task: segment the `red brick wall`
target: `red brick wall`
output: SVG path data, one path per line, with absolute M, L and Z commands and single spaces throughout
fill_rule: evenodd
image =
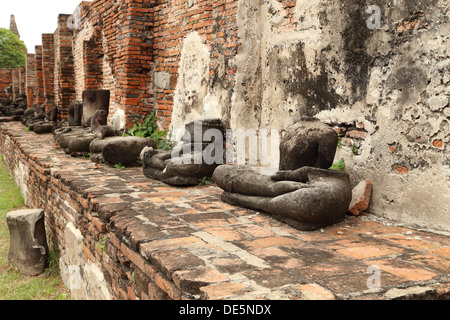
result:
M 70 102 L 76 99 L 80 100 L 82 91 L 86 89 L 109 89 L 111 93 L 110 118 L 119 108 L 124 110 L 128 128 L 156 109 L 162 127 L 168 128 L 172 117 L 174 93 L 178 78 L 181 47 L 185 36 L 192 32 L 200 34 L 205 44 L 210 50 L 210 85 L 219 80 L 225 89 L 232 90 L 236 68 L 235 58 L 237 51 L 237 26 L 236 19 L 238 0 L 199 1 L 139 0 L 127 1 L 105 0 L 95 0 L 91 3 L 83 1 L 79 7 L 79 14 L 73 28 L 67 28 L 67 20 L 71 15 L 58 15 L 58 27 L 54 34 L 53 44 L 48 36 L 43 36 L 42 63 L 45 98 L 54 98 L 56 103 L 62 110 L 63 119 Z M 164 72 L 170 74 L 170 84 L 165 88 L 156 88 L 152 82 L 154 72 Z M 219 60 L 225 64 L 225 76 L 216 74 L 216 70 L 219 66 Z M 54 66 L 53 97 L 51 93 L 51 70 Z M 51 53 L 52 44 L 54 48 L 53 57 Z
M 38 106 L 41 106 L 44 102 L 44 87 L 43 72 L 42 51 L 42 47 L 40 44 L 39 46 L 35 46 L 36 64 L 36 73 L 37 95 L 37 102 Z
M 54 68 L 55 104 L 59 107 L 62 120 L 63 119 L 67 119 L 68 109 L 71 102 L 75 100 L 75 88 L 74 67 L 74 63 L 72 47 L 73 32 L 70 28 L 69 30 L 67 21 L 71 15 L 63 14 L 58 15 L 58 26 L 54 34 L 54 57 L 55 61 Z
M 84 41 L 83 46 L 83 61 L 84 67 L 83 69 L 85 89 L 102 89 L 103 85 L 103 56 L 101 38 L 101 34 L 100 30 L 96 29 L 92 38 L 88 41 Z
M 219 59 L 224 59 L 226 68 L 226 79 L 220 79 L 224 88 L 231 89 L 234 84 L 234 76 L 236 69 L 234 58 L 237 52 L 237 26 L 236 19 L 238 0 L 194 1 L 190 7 L 187 1 L 174 1 L 162 0 L 154 9 L 154 50 L 155 72 L 170 72 L 170 83 L 169 88 L 155 89 L 156 105 L 160 119 L 166 127 L 170 124 L 173 107 L 174 92 L 179 74 L 180 51 L 184 37 L 189 33 L 195 31 L 199 33 L 210 50 L 211 63 L 210 68 L 210 85 L 217 81 L 216 74 Z
M 25 79 L 26 75 L 25 72 L 25 68 L 15 68 L 13 69 L 0 69 L 0 99 L 8 98 L 5 89 L 12 83 L 11 91 L 11 97 L 14 101 L 20 94 L 25 93 Z
M 12 70 L 10 69 L 0 69 L 0 99 L 8 98 L 7 97 L 7 93 L 6 95 L 5 89 L 11 84 L 12 80 Z
M 80 100 L 82 91 L 86 89 L 107 89 L 111 91 L 110 112 L 111 118 L 119 107 L 124 110 L 129 121 L 128 126 L 147 115 L 153 107 L 153 100 L 149 91 L 151 77 L 150 73 L 152 65 L 151 20 L 152 14 L 151 1 L 132 1 L 97 0 L 90 4 L 83 2 L 79 7 L 79 17 L 75 27 L 81 26 L 82 30 L 74 29 L 74 46 L 73 50 L 75 57 L 76 97 Z
M 86 71 L 84 53 L 85 55 L 85 41 L 93 41 L 94 33 L 94 28 L 89 21 L 90 12 L 90 4 L 81 3 L 74 12 L 73 27 L 74 34 L 73 41 L 74 69 L 75 75 L 75 85 L 76 99 L 80 101 L 82 100 L 82 94 L 85 89 L 87 89 L 85 83 L 86 79 L 85 75 Z M 100 89 L 102 85 L 100 81 L 97 82 Z M 102 70 L 99 70 L 99 74 L 103 75 Z
M 106 62 L 110 68 L 111 75 L 115 81 L 115 91 L 112 95 L 113 99 L 112 104 L 119 106 L 124 109 L 129 125 L 147 115 L 153 107 L 153 100 L 150 94 L 149 89 L 151 78 L 150 73 L 152 65 L 152 52 L 153 46 L 151 42 L 152 8 L 153 1 L 127 1 L 99 0 L 93 2 L 89 19 L 96 28 L 102 28 L 102 34 L 105 39 L 103 52 L 106 56 Z M 114 113 L 114 107 L 111 112 Z
M 54 87 L 54 38 L 53 34 L 42 34 L 42 72 L 44 95 L 44 99 L 50 103 L 50 100 L 54 102 L 55 98 Z
M 26 85 L 27 103 L 29 108 L 36 104 L 37 102 L 37 85 L 36 62 L 36 55 L 34 54 L 27 54 L 26 77 Z

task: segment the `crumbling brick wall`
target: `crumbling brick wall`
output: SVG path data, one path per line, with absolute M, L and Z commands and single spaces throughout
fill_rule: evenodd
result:
M 26 67 L 26 89 L 27 101 L 28 107 L 31 107 L 37 104 L 37 97 L 38 93 L 37 84 L 36 61 L 36 55 L 34 54 L 27 54 Z
M 203 43 L 210 51 L 208 61 L 208 76 L 205 83 L 225 89 L 228 103 L 232 90 L 236 68 L 235 57 L 238 43 L 236 17 L 238 1 L 219 1 L 213 4 L 207 1 L 126 1 L 99 0 L 91 2 L 81 2 L 73 16 L 63 15 L 58 16 L 58 27 L 54 35 L 54 97 L 57 105 L 64 110 L 70 102 L 70 98 L 81 100 L 82 92 L 86 89 L 110 89 L 111 95 L 110 120 L 114 118 L 117 110 L 123 113 L 125 126 L 129 128 L 137 121 L 141 120 L 153 110 L 157 111 L 161 127 L 169 128 L 171 123 L 175 92 L 178 79 L 183 40 L 188 34 L 195 33 L 200 35 Z M 47 49 L 52 44 L 46 43 Z
M 6 90 L 12 82 L 12 70 L 10 69 L 0 69 L 0 99 L 7 99 L 8 97 Z
M 0 69 L 0 99 L 6 99 L 10 98 L 14 100 L 14 99 L 18 98 L 21 94 L 25 93 L 26 70 L 23 66 L 22 68 L 4 69 Z M 7 87 L 10 91 L 8 94 L 6 91 Z
M 37 95 L 37 100 L 36 102 L 38 106 L 40 106 L 44 103 L 45 99 L 44 94 L 44 89 L 43 68 L 43 62 L 42 47 L 40 44 L 39 46 L 35 46 L 36 75 Z
M 54 80 L 55 100 L 55 104 L 59 107 L 62 120 L 63 119 L 67 119 L 68 109 L 71 102 L 75 100 L 75 86 L 73 53 L 72 49 L 73 31 L 68 26 L 68 19 L 72 16 L 67 14 L 60 14 L 58 17 L 58 26 L 54 34 Z
M 155 81 L 152 87 L 155 95 L 155 106 L 160 120 L 165 127 L 169 127 L 172 122 L 172 115 L 176 88 L 180 74 L 185 73 L 184 65 L 180 66 L 184 38 L 189 35 L 198 34 L 202 45 L 209 51 L 206 55 L 207 72 L 200 75 L 192 75 L 192 79 L 186 79 L 185 83 L 179 84 L 182 86 L 196 80 L 200 76 L 205 86 L 218 87 L 228 91 L 226 95 L 229 96 L 233 86 L 236 69 L 234 58 L 237 51 L 237 28 L 236 17 L 238 1 L 217 1 L 213 3 L 208 1 L 159 1 L 154 10 L 154 75 Z M 200 100 L 205 97 L 201 92 L 192 93 L 190 100 Z M 188 69 L 190 63 L 196 64 L 194 56 L 192 61 L 186 61 Z M 189 108 L 197 108 L 194 104 Z
M 46 108 L 48 109 L 53 104 L 55 100 L 54 83 L 54 39 L 53 34 L 42 34 L 42 74 L 43 80 L 44 98 L 47 102 Z
M 20 95 L 25 93 L 25 69 L 26 68 L 22 67 L 20 68 L 16 68 L 12 69 L 12 89 L 13 99 L 15 99 L 20 96 Z
M 77 8 L 74 21 L 74 42 L 76 93 L 77 99 L 81 99 L 82 91 L 86 89 L 106 89 L 111 91 L 110 112 L 110 120 L 116 116 L 116 111 L 120 111 L 128 127 L 148 114 L 153 107 L 151 96 L 149 90 L 152 53 L 151 32 L 151 2 L 98 0 L 91 3 L 84 2 Z

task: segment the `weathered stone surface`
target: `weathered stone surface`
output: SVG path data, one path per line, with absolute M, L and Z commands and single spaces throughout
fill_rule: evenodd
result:
M 200 188 L 180 188 L 163 185 L 160 181 L 150 180 L 142 175 L 142 168 L 132 168 L 122 171 L 100 166 L 99 170 L 86 170 L 86 161 L 69 157 L 55 147 L 51 135 L 39 136 L 25 132 L 20 123 L 9 123 L 0 130 L 0 149 L 6 160 L 20 158 L 20 165 L 31 174 L 24 177 L 29 187 L 29 201 L 39 201 L 48 196 L 50 230 L 57 238 L 61 256 L 61 274 L 72 284 L 73 298 L 78 294 L 80 299 L 98 299 L 109 298 L 102 290 L 108 288 L 112 299 L 180 298 L 231 299 L 373 299 L 382 298 L 391 289 L 426 285 L 436 288 L 436 298 L 448 298 L 449 238 L 442 234 L 426 232 L 422 229 L 385 223 L 370 215 L 363 218 L 348 216 L 340 224 L 312 232 L 301 232 L 277 221 L 268 215 L 226 204 L 219 199 L 223 190 L 213 185 Z M 32 179 L 31 173 L 51 169 L 47 188 L 42 188 L 40 179 Z M 376 275 L 381 270 L 381 286 L 375 290 L 368 290 L 368 279 Z M 16 169 L 17 161 L 6 161 L 17 181 L 23 178 Z M 374 273 L 368 273 L 368 266 L 377 267 Z M 108 236 L 103 251 L 99 246 L 104 240 Z M 221 281 L 220 273 L 230 280 Z M 120 227 L 114 227 L 120 218 Z
M 336 151 L 338 140 L 338 135 L 334 129 L 314 118 L 301 118 L 303 119 L 288 129 L 285 136 L 280 145 L 280 170 L 294 170 L 304 166 L 308 166 L 326 169 L 330 168 L 333 163 Z
M 82 124 L 83 107 L 83 103 L 80 101 L 72 101 L 69 107 L 68 114 L 68 122 L 69 126 L 81 126 Z
M 65 151 L 69 154 L 85 153 L 89 153 L 90 149 L 89 147 L 92 141 L 96 140 L 96 136 L 92 133 L 86 132 L 72 138 L 69 142 L 66 150 Z
M 47 111 L 46 115 L 46 119 L 51 122 L 57 122 L 60 114 L 59 110 L 57 106 L 53 106 Z
M 111 137 L 116 135 L 117 133 L 114 129 L 108 126 L 98 126 L 94 128 L 90 127 L 86 128 L 79 126 L 63 127 L 57 128 L 53 130 L 54 137 L 56 141 L 65 152 L 72 155 L 86 154 L 90 153 L 90 144 L 95 140 L 101 140 L 107 137 Z
M 372 182 L 366 180 L 360 182 L 352 191 L 352 198 L 351 202 L 349 206 L 349 212 L 356 216 L 360 214 L 369 207 L 373 186 Z
M 34 126 L 34 131 L 37 135 L 38 134 L 52 133 L 53 129 L 58 127 L 58 123 L 57 122 L 43 121 L 44 122 L 40 122 L 35 125 Z
M 29 276 L 33 276 L 41 274 L 44 270 L 48 248 L 46 241 L 46 236 L 44 222 L 44 210 L 40 209 L 31 209 L 29 210 L 21 210 L 10 212 L 6 215 L 6 218 L 10 234 L 10 247 L 8 257 L 9 264 L 19 269 L 22 274 Z
M 64 149 L 68 147 L 71 138 L 75 137 L 79 135 L 85 131 L 84 128 L 80 127 L 62 127 L 58 129 L 57 129 L 53 132 L 55 140 L 60 146 L 60 147 Z
M 222 165 L 214 171 L 214 181 L 225 191 L 222 195 L 222 200 L 229 203 L 268 213 L 282 221 L 300 230 L 314 230 L 335 224 L 345 218 L 351 198 L 350 182 L 347 174 L 339 172 L 310 167 L 303 167 L 294 171 L 282 171 L 273 176 L 261 175 L 258 170 L 246 167 Z
M 86 127 L 90 127 L 93 117 L 95 122 L 100 122 L 105 125 L 109 110 L 110 98 L 110 90 L 85 90 L 82 95 L 83 103 L 83 110 L 82 114 L 81 121 L 82 126 Z M 96 112 L 101 110 L 105 112 L 98 113 Z
M 216 167 L 224 162 L 224 158 L 223 145 L 225 129 L 220 119 L 205 119 L 191 122 L 185 125 L 185 132 L 182 139 L 182 143 L 171 151 L 156 150 L 148 148 L 143 150 L 141 156 L 141 160 L 143 164 L 144 175 L 150 178 L 158 180 L 171 185 L 184 186 L 197 185 L 200 179 L 212 176 Z M 205 134 L 210 129 L 211 137 L 211 141 L 205 141 Z
M 146 147 L 152 148 L 156 148 L 156 143 L 151 138 L 131 137 L 108 137 L 101 140 L 101 139 L 93 140 L 89 147 L 90 152 L 92 155 L 92 161 L 98 161 L 100 158 L 111 165 L 120 164 L 124 166 L 134 166 L 138 165 L 138 161 L 140 158 L 141 151 Z
M 280 171 L 272 176 L 262 174 L 260 169 L 241 166 L 227 165 L 219 166 L 214 173 L 214 180 L 220 188 L 225 191 L 222 195 L 222 200 L 229 203 L 268 213 L 296 228 L 302 230 L 314 230 L 338 223 L 346 216 L 352 195 L 349 176 L 345 173 L 327 169 L 331 167 L 335 154 L 338 140 L 336 131 L 316 119 L 304 118 L 287 132 L 280 145 Z

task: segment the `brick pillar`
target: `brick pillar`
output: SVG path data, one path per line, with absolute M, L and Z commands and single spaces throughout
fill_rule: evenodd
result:
M 12 71 L 9 69 L 0 69 L 0 99 L 4 99 L 8 98 L 7 94 L 5 90 L 11 83 L 12 81 Z
M 71 15 L 63 14 L 58 15 L 58 26 L 54 34 L 54 81 L 55 103 L 60 109 L 62 119 L 67 119 L 68 109 L 71 102 L 75 100 L 75 85 L 74 62 L 72 46 L 73 31 L 68 28 L 67 21 Z
M 21 67 L 20 69 L 19 67 L 19 94 L 26 94 L 26 69 L 25 67 Z
M 37 92 L 37 87 L 36 64 L 36 55 L 34 54 L 27 54 L 26 65 L 26 88 L 27 100 L 28 108 L 29 108 L 36 104 Z
M 37 102 L 38 106 L 40 106 L 45 102 L 44 97 L 44 85 L 43 78 L 42 57 L 42 45 L 37 45 L 39 46 L 35 46 L 36 62 L 36 74 L 37 94 Z
M 12 80 L 11 78 L 12 88 L 12 98 L 13 100 L 17 99 L 20 94 L 20 72 L 19 68 L 16 68 L 11 70 Z
M 48 101 L 47 109 L 54 103 L 55 99 L 54 84 L 54 34 L 42 34 L 42 65 L 43 77 L 44 99 Z
M 101 38 L 101 29 L 96 29 L 92 38 L 88 41 L 84 41 L 83 46 L 83 54 L 84 76 L 85 89 L 101 89 L 103 81 L 103 56 Z
M 118 40 L 118 59 L 115 69 L 115 73 L 117 84 L 116 103 L 124 107 L 126 118 L 126 126 L 130 127 L 136 122 L 147 116 L 154 107 L 154 100 L 152 95 L 149 91 L 151 81 L 150 72 L 153 65 L 153 34 L 149 31 L 153 25 L 153 12 L 152 8 L 148 8 L 146 3 L 133 2 L 131 1 L 127 3 L 127 7 L 120 19 L 123 25 L 117 36 Z

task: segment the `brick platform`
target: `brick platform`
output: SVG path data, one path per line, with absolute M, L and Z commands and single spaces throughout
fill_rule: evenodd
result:
M 100 266 L 113 299 L 382 299 L 390 299 L 410 297 L 429 298 L 450 298 L 450 237 L 381 222 L 369 215 L 361 217 L 349 217 L 339 225 L 313 232 L 300 232 L 261 213 L 228 205 L 220 200 L 221 189 L 213 185 L 188 188 L 175 188 L 144 177 L 141 168 L 116 169 L 100 164 L 97 170 L 88 159 L 72 158 L 55 146 L 52 134 L 36 136 L 33 132 L 26 132 L 20 122 L 0 123 L 0 152 L 13 172 L 21 165 L 23 173 L 21 183 L 27 186 L 26 202 L 31 206 L 45 208 L 47 224 L 57 242 L 61 238 L 66 224 L 69 220 L 82 232 L 85 261 L 90 261 Z M 107 238 L 104 251 L 97 244 Z

